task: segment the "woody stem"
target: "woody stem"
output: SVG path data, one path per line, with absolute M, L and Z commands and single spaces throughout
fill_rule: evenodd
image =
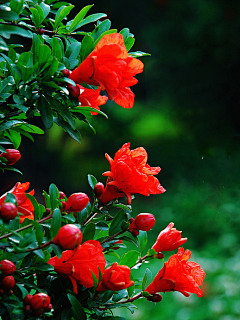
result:
M 139 293 L 133 297 L 121 302 L 118 302 L 118 304 L 123 304 L 127 303 L 132 302 L 142 297 L 142 292 Z M 113 304 L 108 304 L 103 307 L 99 307 L 100 310 L 106 310 L 108 306 L 110 306 Z
M 135 264 L 133 267 L 137 265 L 137 264 L 142 262 L 148 258 L 149 257 L 147 253 L 144 257 L 140 258 L 139 259 Z
M 29 252 L 37 250 L 42 249 L 46 247 L 52 243 L 54 242 L 51 240 L 42 245 L 38 247 L 26 250 L 25 252 Z
M 96 217 L 99 212 L 93 212 L 83 221 L 83 225 L 85 225 L 89 223 L 92 219 Z
M 103 244 L 104 243 L 112 240 L 117 236 L 125 232 L 126 230 L 122 231 L 121 231 L 116 234 L 112 235 L 114 236 L 109 237 L 100 243 Z
M 17 232 L 19 232 L 29 228 L 33 226 L 34 225 L 30 224 L 26 226 L 18 229 L 14 231 L 14 233 L 10 233 L 4 235 L 0 237 L 0 240 L 6 238 L 7 238 Z M 36 222 L 41 223 L 47 220 L 51 219 L 53 214 L 50 214 L 49 216 L 42 219 Z

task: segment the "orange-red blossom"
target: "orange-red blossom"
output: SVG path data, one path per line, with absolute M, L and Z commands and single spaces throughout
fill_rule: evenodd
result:
M 30 200 L 27 198 L 25 191 L 28 190 L 30 184 L 29 182 L 23 183 L 17 182 L 15 186 L 9 191 L 0 197 L 0 206 L 3 204 L 6 197 L 7 193 L 11 193 L 15 195 L 18 205 L 17 209 L 23 216 L 21 214 L 20 219 L 20 223 L 22 223 L 23 222 L 25 218 L 27 218 L 31 220 L 34 220 L 34 208 Z M 34 190 L 33 190 L 28 193 L 27 194 L 34 195 Z
M 102 203 L 107 203 L 116 198 L 127 196 L 128 204 L 131 204 L 131 194 L 138 193 L 148 197 L 151 194 L 160 194 L 166 191 L 160 184 L 157 178 L 153 176 L 160 172 L 160 167 L 150 167 L 147 163 L 148 156 L 146 151 L 142 146 L 133 150 L 130 150 L 130 143 L 125 143 L 117 152 L 115 155 L 114 160 L 106 153 L 106 157 L 110 165 L 110 171 L 103 173 L 103 175 L 108 177 L 105 190 L 99 198 Z
M 70 279 L 72 283 L 74 292 L 78 293 L 77 283 L 89 288 L 93 286 L 93 278 L 91 270 L 98 279 L 99 277 L 99 273 L 98 266 L 103 273 L 106 263 L 105 258 L 102 249 L 101 244 L 97 241 L 93 240 L 89 240 L 84 243 L 73 250 L 67 250 L 63 252 L 60 259 L 56 256 L 49 259 L 48 263 L 54 267 L 54 270 L 62 276 Z
M 205 277 L 205 273 L 198 263 L 192 262 L 188 262 L 191 256 L 191 251 L 187 249 L 186 252 L 182 247 L 178 249 L 178 253 L 173 255 L 169 258 L 168 262 L 165 262 L 163 267 L 158 273 L 151 284 L 144 290 L 153 295 L 158 292 L 179 291 L 184 295 L 188 297 L 190 293 L 195 293 L 198 297 L 202 297 L 202 292 L 199 287 L 202 283 Z
M 106 90 L 107 93 L 110 100 L 114 100 L 118 104 L 125 108 L 129 108 L 133 107 L 135 94 L 134 94 L 129 87 L 134 85 L 139 81 L 134 78 L 135 75 L 142 72 L 144 66 L 141 61 L 129 55 L 124 44 L 124 40 L 122 35 L 118 33 L 106 35 L 100 40 L 95 48 L 80 65 L 70 74 L 69 78 L 79 84 L 84 83 L 101 87 L 101 90 Z

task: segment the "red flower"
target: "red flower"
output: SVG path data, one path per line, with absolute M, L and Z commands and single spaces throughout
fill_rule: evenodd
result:
M 199 287 L 202 283 L 205 277 L 205 272 L 201 269 L 200 265 L 194 262 L 188 262 L 191 256 L 191 251 L 187 250 L 186 249 L 185 253 L 183 248 L 179 248 L 178 253 L 173 255 L 169 258 L 168 262 L 165 262 L 163 267 L 158 273 L 151 284 L 147 287 L 145 291 L 149 292 L 150 294 L 154 294 L 158 292 L 177 291 L 188 297 L 189 293 L 188 292 L 197 294 L 197 296 L 202 297 L 202 292 Z
M 160 167 L 151 167 L 147 164 L 147 160 L 148 156 L 146 150 L 141 147 L 130 151 L 130 143 L 126 143 L 118 151 L 115 155 L 114 160 L 106 153 L 106 157 L 109 162 L 112 170 L 102 174 L 108 177 L 106 187 L 103 193 L 99 199 L 100 199 L 102 203 L 107 203 L 115 198 L 127 196 L 128 204 L 132 203 L 131 202 L 131 194 L 138 193 L 147 196 L 151 194 L 160 194 L 166 191 L 160 184 L 158 180 L 154 175 L 158 174 L 161 170 Z
M 133 105 L 135 96 L 129 87 L 136 84 L 138 80 L 134 78 L 135 75 L 142 72 L 144 66 L 141 61 L 128 55 L 128 53 L 124 44 L 124 40 L 121 34 L 117 33 L 106 35 L 100 40 L 95 48 L 81 64 L 78 68 L 73 71 L 69 77 L 71 79 L 77 83 L 86 83 L 92 85 L 100 86 L 102 90 L 106 90 L 107 93 L 110 100 L 115 100 L 115 102 L 125 108 L 131 108 Z
M 21 157 L 20 151 L 15 149 L 6 149 L 7 153 L 2 153 L 0 156 L 1 157 L 2 157 L 6 158 L 8 162 L 7 163 L 8 165 L 12 165 L 16 163 Z
M 77 284 L 78 283 L 88 288 L 93 287 L 93 279 L 91 271 L 94 273 L 97 278 L 99 278 L 99 274 L 98 265 L 102 273 L 106 263 L 104 255 L 102 252 L 102 248 L 99 242 L 94 240 L 89 240 L 84 243 L 73 250 L 68 250 L 63 252 L 60 259 L 55 256 L 47 262 L 52 265 L 57 273 L 64 277 L 68 277 L 71 281 L 73 285 L 73 289 L 75 293 L 78 293 Z
M 108 267 L 104 272 L 102 276 L 102 280 L 99 285 L 97 289 L 97 291 L 103 291 L 108 290 L 117 291 L 128 288 L 134 284 L 134 283 L 135 282 L 130 280 L 130 274 L 131 270 L 129 267 L 122 265 L 119 266 L 117 262 L 114 262 L 112 266 Z
M 80 90 L 79 101 L 80 102 L 82 107 L 85 106 L 87 106 L 100 110 L 99 106 L 100 106 L 106 103 L 108 99 L 106 96 L 101 96 L 100 93 L 101 88 L 100 87 L 97 89 L 96 90 L 84 88 L 83 86 L 77 84 Z M 91 112 L 92 115 L 96 115 L 99 113 L 95 112 Z
M 173 228 L 174 224 L 174 223 L 171 222 L 165 229 L 160 232 L 155 243 L 152 247 L 156 252 L 169 251 L 175 250 L 177 248 L 183 244 L 187 241 L 187 238 L 181 238 L 181 231 L 176 230 L 176 228 Z
M 34 208 L 31 202 L 27 197 L 25 193 L 26 190 L 28 190 L 30 184 L 29 182 L 23 183 L 17 182 L 15 186 L 9 191 L 0 197 L 0 204 L 1 206 L 4 202 L 7 193 L 11 193 L 15 195 L 18 205 L 18 212 L 22 213 L 23 215 L 24 216 L 20 216 L 20 223 L 22 223 L 23 222 L 25 218 L 27 218 L 31 220 L 34 220 Z M 27 194 L 34 195 L 34 189 Z

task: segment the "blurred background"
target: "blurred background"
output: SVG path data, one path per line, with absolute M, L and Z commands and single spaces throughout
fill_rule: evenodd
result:
M 90 13 L 106 12 L 112 23 L 112 28 L 122 29 L 127 26 L 137 39 L 132 51 L 140 50 L 151 53 L 151 57 L 142 57 L 145 67 L 143 74 L 138 75 L 139 83 L 132 88 L 137 97 L 133 109 L 124 109 L 113 102 L 109 102 L 101 109 L 109 115 L 109 120 L 98 115 L 93 117 L 91 122 L 97 132 L 96 136 L 87 125 L 79 124 L 83 140 L 81 146 L 59 128 L 53 127 L 42 136 L 35 136 L 35 144 L 24 138 L 20 148 L 22 157 L 15 167 L 24 172 L 24 176 L 8 172 L 1 176 L 0 190 L 5 193 L 18 181 L 30 181 L 39 201 L 43 201 L 41 194 L 42 190 L 48 190 L 49 184 L 53 182 L 68 196 L 72 193 L 82 191 L 92 195 L 87 182 L 87 174 L 91 172 L 99 181 L 106 182 L 101 173 L 110 169 L 108 163 L 104 156 L 105 152 L 113 157 L 116 151 L 126 142 L 131 142 L 132 149 L 142 146 L 147 150 L 149 157 L 148 163 L 152 166 L 160 166 L 162 170 L 157 177 L 167 192 L 161 195 L 148 197 L 137 195 L 133 202 L 134 216 L 141 212 L 149 212 L 155 215 L 157 223 L 149 234 L 149 247 L 154 243 L 158 233 L 172 221 L 177 229 L 183 231 L 183 237 L 188 237 L 188 242 L 183 246 L 192 250 L 192 260 L 200 264 L 206 272 L 206 279 L 203 286 L 204 298 L 199 298 L 194 295 L 187 298 L 176 292 L 163 294 L 163 301 L 155 305 L 143 299 L 136 302 L 138 308 L 132 316 L 128 310 L 115 313 L 138 320 L 150 315 L 152 319 L 185 320 L 236 320 L 240 318 L 240 250 L 239 239 L 240 217 L 240 189 L 240 152 L 239 148 L 240 136 L 239 108 L 240 2 L 233 0 L 156 0 L 142 1 L 130 0 L 112 1 L 102 0 L 96 2 Z M 154 276 L 162 266 L 162 262 L 154 260 L 150 267 Z M 90 1 L 75 1 L 76 9 L 73 15 Z M 42 127 L 42 123 L 34 120 L 33 123 Z

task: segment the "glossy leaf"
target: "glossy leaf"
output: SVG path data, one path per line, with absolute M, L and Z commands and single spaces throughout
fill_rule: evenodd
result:
M 142 290 L 143 292 L 152 281 L 152 271 L 151 273 L 150 269 L 147 268 L 144 275 L 142 282 Z
M 132 267 L 135 265 L 138 260 L 139 256 L 140 255 L 138 251 L 132 250 L 128 252 L 123 255 L 120 261 L 120 265 L 126 265 L 131 268 Z
M 95 231 L 95 225 L 94 223 L 90 223 L 88 224 L 87 224 L 83 232 L 83 238 L 82 242 L 86 242 L 85 241 L 94 239 Z
M 98 182 L 96 178 L 92 175 L 88 174 L 88 182 L 91 188 L 94 189 L 94 187 L 97 183 Z
M 124 210 L 120 210 L 117 214 L 112 222 L 109 230 L 109 234 L 110 236 L 115 234 L 121 231 L 121 226 L 123 221 L 127 220 L 127 218 L 126 214 Z
M 53 214 L 51 222 L 51 230 L 50 228 L 51 237 L 54 238 L 58 233 L 58 232 L 61 227 L 61 211 L 57 208 L 56 208 L 53 213 Z
M 89 35 L 85 35 L 82 41 L 81 45 L 80 56 L 82 62 L 92 51 L 93 51 L 95 47 L 94 46 L 94 41 L 93 37 Z
M 69 14 L 72 9 L 73 9 L 74 5 L 69 5 L 71 6 L 63 6 L 59 8 L 56 14 L 54 28 L 56 30 L 63 19 Z
M 69 30 L 69 32 L 71 32 L 75 30 L 80 22 L 81 22 L 86 15 L 87 13 L 93 5 L 89 5 L 87 6 L 86 6 L 76 15 L 71 24 Z
M 38 109 L 40 110 L 42 120 L 46 128 L 51 128 L 53 124 L 53 118 L 52 111 L 51 107 L 45 97 L 42 95 L 40 98 L 38 105 Z

